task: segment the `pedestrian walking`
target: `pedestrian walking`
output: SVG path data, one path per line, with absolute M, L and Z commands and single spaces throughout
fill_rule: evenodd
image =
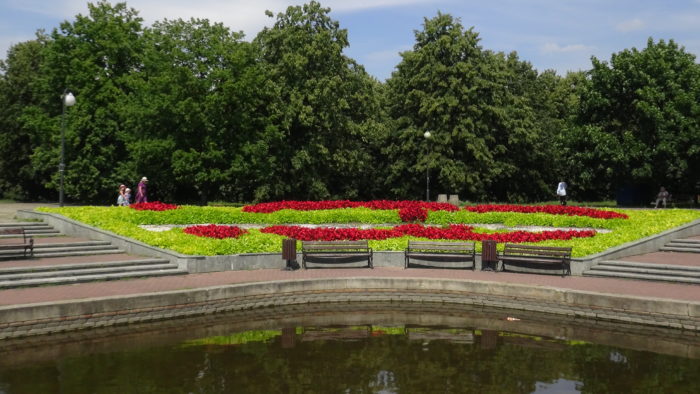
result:
M 143 203 L 148 202 L 147 193 L 147 185 L 148 181 L 147 177 L 144 176 L 138 184 L 135 198 L 135 202 L 138 203 Z
M 559 197 L 560 203 L 563 207 L 567 205 L 567 192 L 566 190 L 567 186 L 566 182 L 562 181 L 561 180 L 558 184 L 556 192 L 557 196 Z

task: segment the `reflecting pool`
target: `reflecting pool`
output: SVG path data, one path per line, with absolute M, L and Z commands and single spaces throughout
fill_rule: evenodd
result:
M 512 310 L 431 304 L 358 303 L 289 306 L 70 333 L 17 340 L 0 341 L 0 393 L 535 393 L 700 393 L 700 339 L 695 333 L 606 323 Z

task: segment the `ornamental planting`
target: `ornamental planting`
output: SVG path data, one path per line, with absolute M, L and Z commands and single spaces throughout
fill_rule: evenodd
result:
M 270 213 L 285 209 L 304 211 L 337 209 L 348 208 L 366 208 L 376 210 L 412 209 L 421 208 L 425 210 L 432 211 L 442 210 L 451 212 L 458 211 L 458 207 L 448 203 L 413 201 L 402 201 L 380 200 L 364 201 L 334 200 L 312 201 L 290 201 L 281 201 L 248 205 L 243 208 L 243 212 L 258 213 Z
M 210 224 L 212 225 L 199 225 L 186 227 L 183 231 L 188 234 L 205 237 L 221 239 L 228 238 L 237 238 L 241 235 L 248 232 L 236 226 L 218 225 Z
M 557 215 L 580 216 L 585 216 L 593 218 L 606 219 L 629 219 L 628 215 L 621 213 L 610 211 L 591 208 L 572 206 L 550 205 L 534 206 L 514 205 L 486 204 L 481 205 L 466 207 L 465 210 L 478 213 L 497 212 L 539 213 L 543 213 Z
M 131 208 L 137 210 L 141 210 L 162 211 L 171 210 L 179 208 L 177 205 L 164 203 L 157 201 L 153 201 L 155 202 L 135 203 L 128 206 Z
M 592 230 L 557 230 L 537 232 L 519 231 L 492 233 L 475 233 L 472 226 L 457 224 L 443 228 L 427 226 L 420 224 L 404 224 L 388 229 L 373 229 L 339 228 L 327 227 L 311 228 L 299 226 L 288 226 L 280 225 L 263 228 L 260 232 L 280 235 L 304 241 L 366 240 L 381 240 L 406 236 L 421 238 L 436 239 L 481 241 L 486 240 L 494 240 L 498 242 L 520 243 L 529 242 L 539 242 L 549 240 L 568 240 L 574 238 L 594 237 L 597 233 Z

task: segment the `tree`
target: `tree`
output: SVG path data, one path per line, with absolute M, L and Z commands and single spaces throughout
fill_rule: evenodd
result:
M 582 98 L 580 123 L 590 127 L 584 130 L 599 130 L 605 137 L 593 142 L 590 148 L 602 152 L 613 150 L 613 163 L 604 171 L 605 178 L 596 180 L 597 184 L 623 185 L 628 184 L 645 185 L 650 194 L 662 184 L 674 191 L 690 193 L 695 185 L 700 168 L 700 67 L 695 61 L 695 56 L 688 53 L 672 40 L 655 42 L 651 37 L 642 51 L 633 48 L 613 54 L 609 63 L 592 58 L 593 67 L 589 74 L 589 82 Z
M 159 180 L 162 196 L 187 200 L 196 196 L 203 203 L 211 197 L 225 196 L 234 199 L 242 197 L 241 193 L 225 193 L 245 183 L 246 174 L 253 171 L 250 164 L 267 155 L 264 149 L 251 149 L 251 140 L 255 145 L 265 141 L 267 129 L 264 119 L 264 101 L 268 91 L 263 71 L 256 63 L 256 54 L 253 46 L 242 41 L 243 33 L 232 32 L 221 24 L 211 24 L 206 20 L 194 19 L 186 22 L 181 20 L 157 22 L 143 34 L 146 48 L 141 72 L 130 77 L 129 85 L 133 93 L 124 107 L 125 117 L 129 131 L 128 142 L 134 160 L 124 170 L 128 172 L 142 171 Z
M 56 198 L 54 194 L 39 181 L 30 159 L 36 142 L 34 130 L 54 127 L 47 117 L 35 117 L 40 99 L 40 87 L 38 83 L 41 78 L 40 68 L 43 61 L 43 51 L 47 37 L 39 31 L 37 39 L 17 44 L 9 49 L 6 63 L 0 60 L 0 189 L 5 197 L 18 199 L 41 198 Z
M 95 4 L 88 4 L 89 16 L 78 15 L 73 23 L 63 22 L 59 29 L 54 29 L 47 42 L 41 67 L 41 85 L 42 98 L 32 119 L 26 119 L 27 124 L 44 124 L 49 118 L 55 126 L 44 129 L 34 128 L 37 146 L 32 155 L 32 163 L 36 170 L 38 179 L 50 188 L 57 188 L 60 141 L 61 102 L 60 95 L 66 89 L 73 91 L 78 103 L 68 111 L 66 133 L 66 197 L 81 201 L 106 201 L 106 195 L 111 200 L 117 185 L 124 182 L 123 174 L 113 171 L 118 163 L 129 158 L 123 139 L 122 121 L 119 117 L 119 107 L 129 94 L 126 83 L 127 76 L 140 68 L 142 22 L 135 10 L 127 8 L 125 2 L 113 6 L 106 2 L 99 2 Z
M 277 98 L 270 103 L 275 118 L 273 123 L 283 138 L 270 153 L 277 158 L 276 167 L 267 182 L 256 189 L 255 198 L 259 200 L 274 198 L 301 198 L 305 199 L 350 198 L 365 196 L 371 188 L 375 166 L 371 145 L 380 126 L 377 119 L 379 115 L 378 84 L 367 75 L 363 68 L 341 53 L 348 45 L 347 32 L 328 16 L 330 9 L 321 7 L 318 2 L 313 1 L 302 6 L 290 7 L 283 13 L 278 14 L 275 25 L 260 32 L 254 41 L 260 48 L 262 61 L 276 87 Z
M 538 148 L 538 134 L 534 126 L 534 115 L 526 96 L 525 78 L 535 79 L 537 74 L 530 65 L 519 61 L 516 54 L 507 55 L 481 50 L 477 33 L 471 29 L 465 30 L 458 20 L 449 15 L 439 13 L 434 19 L 425 19 L 422 31 L 415 31 L 416 41 L 412 50 L 401 54 L 402 60 L 388 82 L 388 111 L 392 121 L 392 131 L 385 151 L 391 163 L 388 169 L 388 185 L 396 196 L 420 196 L 420 183 L 415 181 L 428 170 L 436 175 L 438 189 L 456 192 L 469 199 L 521 200 L 538 193 L 543 184 L 537 171 L 528 171 L 542 154 Z M 423 131 L 431 131 L 433 137 L 428 141 L 423 140 Z

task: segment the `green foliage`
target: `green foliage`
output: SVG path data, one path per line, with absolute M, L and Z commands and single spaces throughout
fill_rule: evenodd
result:
M 401 223 L 397 211 L 358 208 L 314 211 L 302 211 L 284 210 L 268 214 L 242 212 L 240 208 L 183 206 L 175 210 L 163 211 L 139 211 L 124 207 L 84 207 L 40 208 L 41 211 L 61 214 L 69 218 L 159 247 L 193 255 L 216 255 L 250 253 L 279 253 L 283 236 L 261 233 L 257 228 L 249 229 L 247 234 L 235 239 L 214 239 L 185 234 L 179 226 L 167 231 L 155 232 L 144 229 L 138 225 L 171 224 L 175 225 L 198 224 L 331 224 L 335 223 L 396 224 Z M 695 210 L 670 209 L 666 210 L 614 210 L 629 215 L 629 219 L 616 219 L 608 220 L 574 216 L 493 212 L 480 214 L 461 210 L 453 213 L 442 211 L 430 212 L 427 223 L 446 225 L 453 223 L 476 224 L 475 231 L 487 233 L 494 231 L 478 228 L 478 224 L 503 224 L 509 227 L 524 226 L 539 226 L 607 229 L 610 233 L 601 233 L 591 238 L 579 238 L 563 241 L 546 241 L 540 244 L 555 246 L 572 246 L 574 256 L 581 257 L 601 252 L 612 247 L 653 235 L 678 226 L 700 219 L 700 212 Z M 374 251 L 388 250 L 401 251 L 406 248 L 409 236 L 369 242 Z M 482 247 L 478 242 L 477 251 Z
M 276 98 L 269 103 L 276 115 L 274 125 L 284 138 L 271 151 L 277 162 L 263 185 L 259 185 L 255 192 L 255 201 L 285 198 L 309 199 L 356 198 L 369 197 L 376 187 L 374 178 L 379 141 L 375 136 L 382 127 L 378 119 L 381 114 L 378 97 L 378 83 L 366 74 L 363 68 L 341 53 L 349 45 L 346 30 L 340 28 L 339 23 L 329 17 L 330 8 L 323 8 L 316 0 L 302 6 L 289 7 L 285 13 L 277 14 L 275 25 L 260 32 L 254 42 L 260 49 L 263 62 L 275 84 Z
M 97 2 L 88 4 L 88 14 L 68 19 L 48 34 L 38 30 L 36 39 L 14 45 L 0 64 L 0 193 L 11 199 L 55 199 L 58 193 L 61 130 L 65 129 L 65 188 L 67 200 L 85 203 L 112 203 L 119 183 L 133 187 L 143 175 L 150 177 L 149 198 L 163 201 L 206 205 L 212 199 L 238 202 L 289 199 L 327 199 L 422 198 L 425 175 L 430 174 L 433 192 L 455 194 L 471 201 L 529 202 L 552 199 L 555 182 L 566 180 L 575 199 L 610 198 L 618 188 L 630 183 L 648 189 L 650 199 L 661 184 L 677 195 L 698 195 L 700 164 L 700 68 L 694 56 L 673 41 L 649 41 L 645 49 L 624 49 L 606 62 L 593 58 L 592 70 L 560 76 L 549 70 L 539 73 L 514 53 L 497 53 L 481 47 L 479 34 L 447 13 L 424 19 L 411 50 L 405 51 L 391 78 L 382 84 L 342 52 L 349 46 L 348 33 L 316 0 L 272 16 L 275 22 L 247 43 L 241 33 L 205 19 L 162 20 L 145 27 L 137 11 L 122 3 Z M 62 117 L 61 93 L 69 89 L 78 101 Z M 427 141 L 422 135 L 426 130 L 433 134 Z
M 695 56 L 687 52 L 672 40 L 655 42 L 650 38 L 645 49 L 639 50 L 634 48 L 613 54 L 609 62 L 593 59 L 593 66 L 581 100 L 581 128 L 572 130 L 569 161 L 570 167 L 580 169 L 580 184 L 594 196 L 608 196 L 613 186 L 629 184 L 646 186 L 651 197 L 660 184 L 678 192 L 693 194 L 697 189 L 697 175 L 700 171 L 700 118 L 700 66 L 696 62 Z
M 436 17 L 424 20 L 423 30 L 415 32 L 416 40 L 413 49 L 402 53 L 402 60 L 388 82 L 387 107 L 392 120 L 392 131 L 385 148 L 385 153 L 390 159 L 386 170 L 388 184 L 396 195 L 419 196 L 420 184 L 410 181 L 428 172 L 432 173 L 436 189 L 449 191 L 471 199 L 490 199 L 520 201 L 543 195 L 552 181 L 545 166 L 551 148 L 550 135 L 539 131 L 531 101 L 539 96 L 541 89 L 537 88 L 537 74 L 530 64 L 520 61 L 515 53 L 507 55 L 484 50 L 479 45 L 480 38 L 473 29 L 465 30 L 458 20 L 449 15 L 439 13 Z M 428 140 L 423 137 L 424 131 L 430 131 L 432 135 Z M 545 110 L 539 111 L 544 118 Z
M 42 52 L 43 58 L 40 68 L 41 97 L 36 104 L 36 110 L 31 119 L 27 116 L 27 124 L 32 125 L 45 119 L 51 126 L 44 129 L 35 128 L 35 144 L 31 159 L 41 182 L 48 188 L 56 190 L 58 182 L 58 160 L 60 148 L 61 94 L 65 89 L 72 91 L 76 98 L 76 105 L 67 109 L 65 133 L 66 145 L 65 155 L 66 159 L 65 186 L 67 199 L 83 201 L 97 201 L 108 196 L 111 201 L 118 184 L 125 182 L 114 170 L 116 164 L 129 157 L 123 138 L 123 124 L 119 116 L 121 104 L 130 94 L 127 84 L 128 76 L 139 68 L 143 51 L 141 36 L 143 29 L 137 12 L 122 3 L 114 5 L 102 1 L 95 4 L 88 4 L 89 15 L 78 15 L 73 22 L 64 21 L 58 29 L 53 30 Z

